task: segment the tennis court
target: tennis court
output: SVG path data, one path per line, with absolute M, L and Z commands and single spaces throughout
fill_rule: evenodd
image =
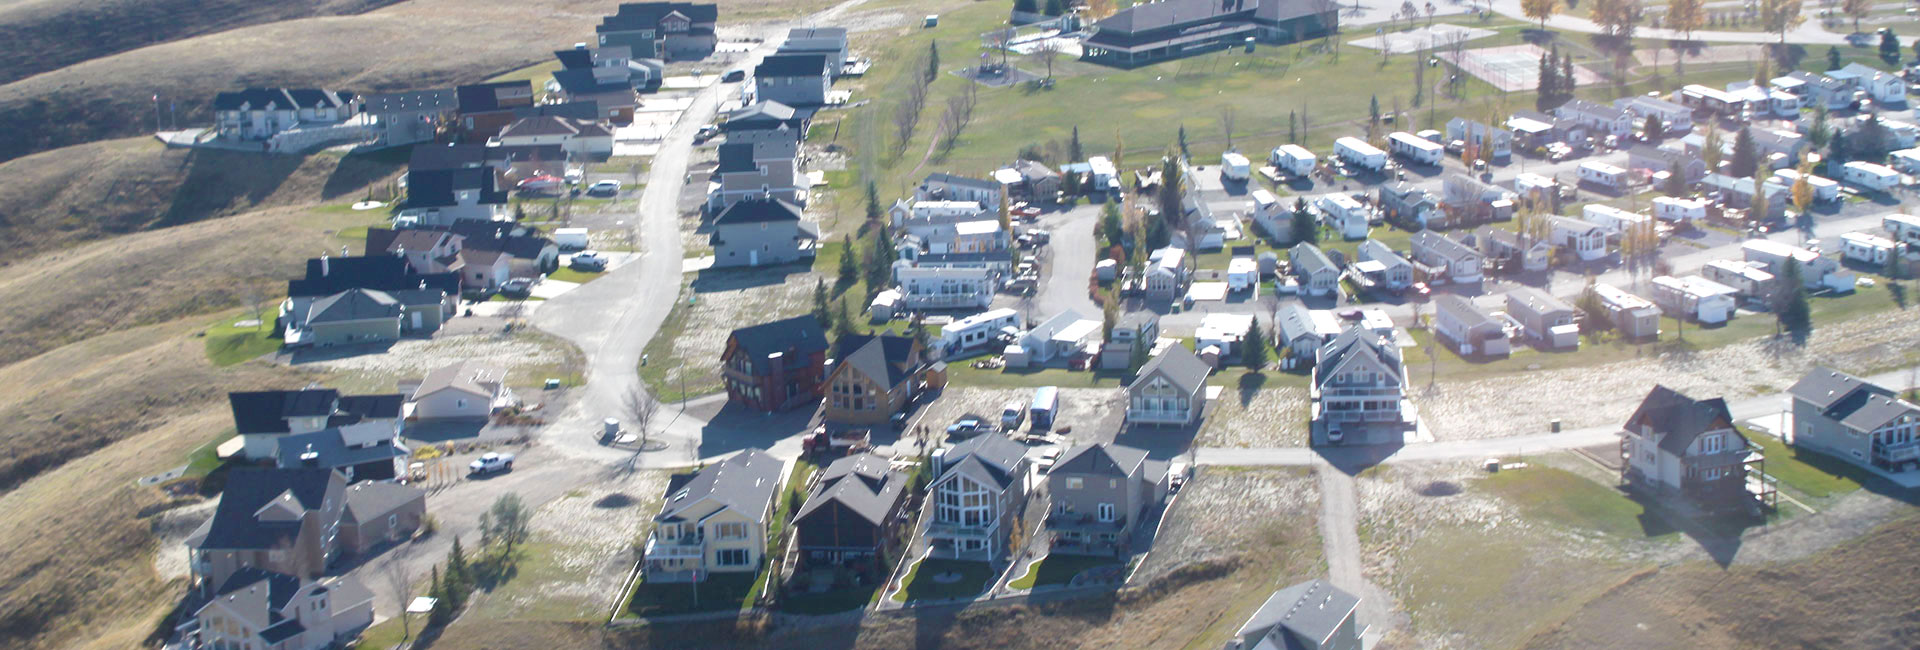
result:
M 1462 70 L 1483 80 L 1506 92 L 1530 91 L 1538 89 L 1540 60 L 1545 50 L 1533 44 L 1517 45 L 1463 51 L 1458 61 L 1451 52 L 1440 53 L 1440 57 L 1453 63 Z M 1598 74 L 1577 65 L 1573 67 L 1576 85 L 1588 85 L 1602 80 Z

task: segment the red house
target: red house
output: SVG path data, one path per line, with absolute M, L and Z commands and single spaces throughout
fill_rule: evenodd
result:
M 724 381 L 730 401 L 762 411 L 782 411 L 816 403 L 823 397 L 824 369 L 829 344 L 820 323 L 811 314 L 734 330 L 730 335 L 721 359 Z

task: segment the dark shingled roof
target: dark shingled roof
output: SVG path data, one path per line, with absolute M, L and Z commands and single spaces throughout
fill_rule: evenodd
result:
M 371 94 L 363 97 L 363 104 L 365 112 L 377 114 L 422 111 L 450 111 L 458 108 L 458 99 L 456 91 L 450 88 L 443 88 L 393 93 Z
M 665 521 L 675 519 L 681 510 L 705 499 L 711 499 L 757 520 L 765 514 L 782 484 L 781 475 L 784 464 L 758 448 L 750 448 L 692 474 L 676 475 L 670 482 L 664 507 L 656 519 Z
M 906 474 L 891 470 L 887 458 L 868 453 L 849 456 L 836 460 L 822 472 L 821 477 L 796 514 L 794 519 L 801 520 L 830 503 L 838 503 L 876 526 L 884 526 L 905 494 Z
M 367 481 L 354 484 L 346 489 L 345 506 L 342 518 L 343 523 L 354 522 L 362 523 L 376 521 L 411 502 L 424 499 L 424 492 L 417 488 L 402 484 L 378 481 Z
M 538 105 L 512 108 L 512 115 L 516 118 L 551 116 L 579 120 L 594 121 L 600 119 L 600 110 L 597 100 L 576 100 L 562 103 Z M 558 145 L 544 145 L 559 150 Z M 491 149 L 500 149 L 512 147 L 487 147 Z M 546 159 L 558 159 L 558 156 Z
M 719 174 L 757 171 L 757 166 L 754 160 L 754 145 L 750 143 L 726 143 L 717 147 L 717 153 L 718 163 L 714 171 Z
M 1626 428 L 1637 434 L 1642 425 L 1650 426 L 1655 436 L 1663 436 L 1658 444 L 1660 449 L 1673 455 L 1683 455 L 1697 437 L 1710 431 L 1728 430 L 1745 445 L 1746 437 L 1733 428 L 1733 419 L 1723 398 L 1696 400 L 1662 385 L 1656 385 L 1626 422 Z
M 851 367 L 886 387 L 893 387 L 908 379 L 919 367 L 921 361 L 913 356 L 914 342 L 911 337 L 890 335 L 846 335 L 835 341 L 837 364 Z
M 287 295 L 297 297 L 312 297 L 333 295 L 349 289 L 362 288 L 386 291 L 417 290 L 424 283 L 427 288 L 440 290 L 455 294 L 460 291 L 459 278 L 455 273 L 414 274 L 403 257 L 382 254 L 371 256 L 327 258 L 327 273 L 322 273 L 322 259 L 308 259 L 306 276 L 301 279 L 289 280 Z
M 407 208 L 447 207 L 457 205 L 456 190 L 478 190 L 480 194 L 479 204 L 505 204 L 509 198 L 507 190 L 496 187 L 494 169 L 483 167 L 473 168 L 426 170 L 415 170 L 408 173 Z
M 553 78 L 568 95 L 577 95 L 611 93 L 624 91 L 632 93 L 634 88 L 629 82 L 616 81 L 602 82 L 596 78 L 591 68 L 572 68 L 554 71 Z
M 1287 587 L 1276 592 L 1251 616 L 1238 635 L 1250 644 L 1258 644 L 1278 627 L 1282 635 L 1275 647 L 1291 649 L 1322 647 L 1358 609 L 1359 598 L 1317 579 Z
M 279 439 L 276 455 L 277 465 L 284 468 L 333 468 L 354 467 L 354 481 L 395 479 L 392 459 L 408 455 L 409 451 L 390 442 L 355 448 L 348 445 L 339 429 L 331 428 L 313 432 L 286 436 Z M 303 456 L 310 452 L 316 456 L 310 464 Z
M 1826 417 L 1857 431 L 1870 432 L 1882 427 L 1892 420 L 1904 415 L 1920 415 L 1920 407 L 1899 399 L 1896 393 L 1857 377 L 1825 367 L 1815 366 L 1788 391 L 1797 399 L 1804 401 L 1821 410 Z
M 1147 452 L 1136 448 L 1110 443 L 1082 443 L 1077 444 L 1058 458 L 1050 470 L 1049 474 L 1089 474 L 1122 477 L 1134 476 L 1147 459 Z
M 288 431 L 286 418 L 330 416 L 336 413 L 336 404 L 343 400 L 336 389 L 305 389 L 293 391 L 271 391 L 229 392 L 229 401 L 238 432 L 242 434 L 257 433 L 283 433 Z
M 1027 447 L 1005 436 L 994 434 L 982 434 L 961 442 L 949 448 L 942 459 L 943 469 L 940 478 L 957 473 L 962 473 L 998 486 L 1004 489 L 1019 479 L 1018 475 Z
M 793 357 L 804 356 L 829 349 L 829 344 L 821 324 L 811 314 L 795 317 L 732 330 L 731 336 L 740 350 L 749 356 L 755 364 L 773 354 L 780 353 Z
M 1163 374 L 1178 387 L 1184 391 L 1191 392 L 1203 385 L 1212 369 L 1184 345 L 1176 344 L 1171 346 L 1142 366 L 1130 388 L 1143 387 L 1148 380 L 1157 373 Z
M 803 221 L 802 208 L 782 199 L 754 197 L 737 201 L 722 212 L 714 221 L 715 226 L 736 224 L 783 221 Z
M 765 57 L 755 69 L 754 76 L 761 79 L 772 78 L 813 76 L 825 76 L 829 69 L 827 57 L 819 54 L 777 54 Z
M 265 549 L 293 539 L 299 534 L 300 524 L 297 519 L 283 522 L 261 522 L 254 514 L 283 495 L 300 509 L 308 511 L 319 510 L 330 488 L 336 481 L 344 485 L 344 477 L 330 469 L 235 469 L 230 471 L 224 491 L 215 513 L 203 529 L 206 533 L 197 546 L 206 549 Z
M 385 292 L 366 289 L 351 289 L 316 301 L 311 306 L 311 315 L 306 322 L 310 324 L 393 318 L 397 318 L 401 311 L 400 303 Z
M 214 592 L 215 597 L 226 596 L 264 582 L 267 587 L 266 602 L 271 610 L 281 610 L 285 608 L 299 589 L 301 580 L 293 576 L 252 567 L 244 567 L 237 570 L 221 585 Z
M 532 80 L 519 80 L 458 86 L 455 90 L 459 112 L 467 114 L 500 110 L 504 108 L 498 102 L 498 89 L 514 88 L 524 89 L 530 96 L 532 91 Z
M 261 88 L 255 87 L 239 91 L 218 93 L 214 100 L 214 110 L 296 110 L 302 108 L 340 107 L 349 104 L 355 96 L 352 92 L 305 88 L 292 89 L 280 88 Z
M 616 14 L 604 17 L 601 25 L 596 28 L 600 33 L 658 28 L 661 19 L 676 11 L 685 16 L 693 23 L 716 23 L 718 14 L 717 5 L 676 2 L 649 2 L 645 3 L 624 3 L 619 6 Z
M 1314 373 L 1317 379 L 1323 372 L 1334 373 L 1344 361 L 1356 355 L 1361 355 L 1372 358 L 1398 381 L 1401 371 L 1402 358 L 1396 344 L 1358 323 L 1350 325 L 1335 338 L 1323 346 L 1324 356 L 1317 360 Z
M 414 172 L 434 170 L 479 167 L 485 164 L 488 158 L 487 146 L 479 144 L 424 144 L 413 147 L 409 159 L 409 171 Z

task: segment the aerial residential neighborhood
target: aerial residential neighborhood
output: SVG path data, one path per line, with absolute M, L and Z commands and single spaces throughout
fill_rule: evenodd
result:
M 212 649 L 639 648 L 1900 648 L 1920 639 L 1912 550 L 1920 546 L 1920 92 L 1920 16 L 1892 0 L 1352 2 L 1289 0 L 741 0 L 569 3 L 468 0 L 127 7 L 79 1 L 3 9 L 0 186 L 0 411 L 9 417 L 0 469 L 0 647 Z

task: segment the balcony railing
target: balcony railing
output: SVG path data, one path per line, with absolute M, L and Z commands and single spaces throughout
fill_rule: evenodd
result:
M 941 523 L 935 522 L 928 525 L 927 534 L 931 536 L 952 537 L 986 537 L 992 534 L 992 529 L 985 526 L 970 526 L 959 524 Z
M 1910 442 L 1891 444 L 1876 444 L 1873 452 L 1880 458 L 1887 461 L 1900 462 L 1920 460 L 1920 440 L 1908 441 Z
M 697 558 L 704 556 L 704 536 L 684 537 L 672 540 L 661 539 L 656 533 L 649 536 L 645 552 L 645 556 L 651 559 Z
M 1124 522 L 1116 520 L 1112 521 L 1104 521 L 1100 520 L 1092 514 L 1072 512 L 1064 513 L 1057 512 L 1049 514 L 1044 525 L 1049 529 L 1061 531 L 1102 532 L 1120 532 L 1124 527 Z

